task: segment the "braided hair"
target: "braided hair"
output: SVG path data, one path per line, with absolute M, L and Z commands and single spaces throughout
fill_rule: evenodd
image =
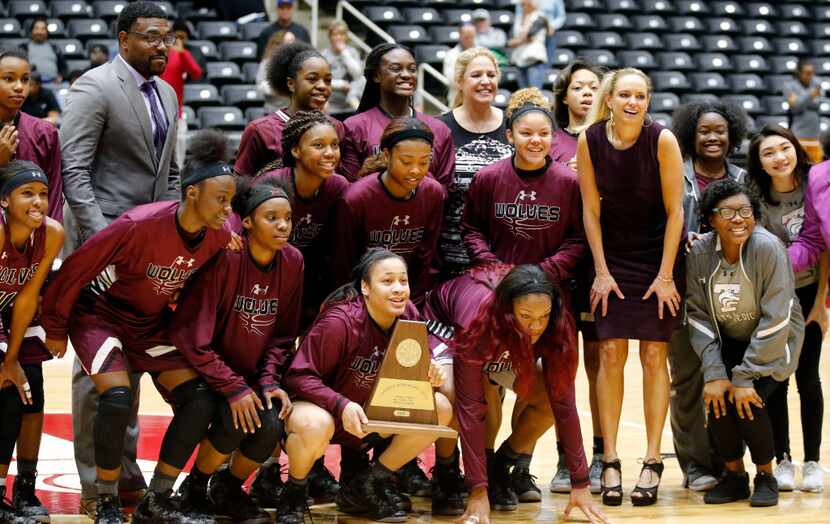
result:
M 376 73 L 379 71 L 382 59 L 386 54 L 396 49 L 404 50 L 414 58 L 414 53 L 409 47 L 395 43 L 382 43 L 373 48 L 366 58 L 364 70 L 364 76 L 366 80 L 366 84 L 357 110 L 357 114 L 363 112 L 378 106 L 381 100 L 380 87 L 378 83 L 375 79 Z M 412 100 L 409 104 L 414 108 Z
M 294 42 L 289 44 L 283 44 L 276 48 L 267 65 L 267 80 L 270 87 L 277 93 L 283 96 L 290 97 L 291 93 L 288 86 L 288 78 L 296 80 L 297 74 L 302 67 L 305 61 L 311 58 L 320 58 L 325 60 L 321 53 L 307 43 L 301 42 Z
M 334 127 L 329 119 L 321 111 L 299 111 L 294 114 L 287 123 L 283 130 L 282 139 L 282 166 L 287 167 L 294 167 L 297 163 L 292 153 L 292 149 L 301 141 L 303 135 L 310 129 L 317 125 L 326 125 Z

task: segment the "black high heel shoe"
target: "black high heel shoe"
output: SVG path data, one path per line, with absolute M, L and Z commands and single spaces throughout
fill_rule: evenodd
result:
M 605 483 L 605 472 L 610 469 L 616 470 L 621 478 L 621 463 L 619 459 L 608 462 L 602 461 L 601 485 L 602 503 L 608 506 L 617 506 L 621 505 L 623 496 L 623 488 L 620 480 L 615 486 L 607 486 Z
M 658 498 L 658 491 L 662 474 L 664 470 L 664 466 L 662 462 L 657 462 L 656 459 L 649 459 L 655 462 L 644 462 L 641 471 L 649 470 L 657 474 L 658 478 L 658 482 L 655 486 L 646 488 L 636 485 L 632 492 L 631 500 L 634 506 L 647 506 L 655 504 Z M 635 493 L 640 495 L 635 497 Z

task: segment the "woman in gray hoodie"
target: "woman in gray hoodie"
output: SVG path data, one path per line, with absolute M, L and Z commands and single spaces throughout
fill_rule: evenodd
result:
M 772 472 L 772 459 L 775 453 L 771 420 L 764 403 L 796 369 L 803 337 L 804 322 L 794 289 L 794 276 L 785 248 L 778 238 L 755 223 L 762 216 L 760 199 L 736 181 L 728 179 L 711 184 L 704 192 L 701 201 L 701 220 L 709 223 L 713 230 L 694 244 L 687 260 L 687 311 L 691 344 L 701 360 L 705 384 L 704 395 L 709 428 L 718 452 L 726 462 L 726 472 L 715 488 L 704 495 L 704 501 L 713 505 L 749 498 L 749 480 L 743 464 L 744 445 L 748 447 L 757 470 L 750 506 L 772 506 L 778 503 L 778 487 Z

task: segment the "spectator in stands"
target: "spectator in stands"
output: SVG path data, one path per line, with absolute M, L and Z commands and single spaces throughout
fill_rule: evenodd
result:
M 461 53 L 476 46 L 476 31 L 474 26 L 470 24 L 463 24 L 459 29 L 459 43 L 446 53 L 443 62 L 443 74 L 449 81 L 448 95 L 447 99 L 450 104 L 456 99 L 457 88 L 454 81 L 456 60 Z
M 179 38 L 178 33 L 174 32 L 177 40 L 169 50 L 167 64 L 160 78 L 172 86 L 178 98 L 178 122 L 176 142 L 176 151 L 175 160 L 180 170 L 184 167 L 187 143 L 186 138 L 188 126 L 183 114 L 183 94 L 184 82 L 192 80 L 197 81 L 202 77 L 203 71 L 185 46 L 185 41 Z
M 359 52 L 353 47 L 348 45 L 348 27 L 343 20 L 334 20 L 329 28 L 330 47 L 323 50 L 322 54 L 330 64 L 332 75 L 332 94 L 326 109 L 328 113 L 335 115 L 339 119 L 344 120 L 356 110 L 365 85 L 365 79 L 363 75 L 363 64 Z
M 276 32 L 282 30 L 289 31 L 295 35 L 298 40 L 308 43 L 312 43 L 308 30 L 303 26 L 293 21 L 294 8 L 294 4 L 293 0 L 276 0 L 277 8 L 277 20 L 269 26 L 262 30 L 257 40 L 258 48 L 260 54 L 260 58 L 271 36 Z
M 207 60 L 200 46 L 192 44 L 190 40 L 195 32 L 195 29 L 190 21 L 181 19 L 176 19 L 172 25 L 172 30 L 175 34 L 177 39 L 182 41 L 185 47 L 190 53 L 201 69 L 205 71 L 207 67 Z
M 114 60 L 87 72 L 72 85 L 61 131 L 65 194 L 75 222 L 70 227 L 68 215 L 66 233 L 71 247 L 77 246 L 124 212 L 138 205 L 155 201 L 179 198 L 179 170 L 174 159 L 178 100 L 172 87 L 158 77 L 166 66 L 168 47 L 175 43 L 165 11 L 153 2 L 139 1 L 126 4 L 117 21 L 119 54 Z M 73 371 L 73 419 L 75 456 L 81 482 L 82 508 L 88 515 L 95 512 L 97 495 L 117 495 L 134 500 L 146 487 L 142 473 L 135 461 L 138 427 L 134 405 L 125 444 L 120 481 L 96 485 L 95 461 L 92 430 L 98 398 L 94 385 L 76 360 Z M 131 384 L 137 400 L 139 375 L 132 375 Z
M 683 202 L 686 231 L 692 237 L 710 230 L 710 224 L 700 221 L 699 203 L 704 189 L 713 182 L 726 179 L 742 182 L 746 171 L 729 161 L 729 156 L 737 150 L 746 134 L 747 115 L 738 107 L 730 104 L 705 102 L 681 105 L 673 114 L 674 131 L 684 158 L 684 195 Z M 668 355 L 671 381 L 670 416 L 674 446 L 683 475 L 685 486 L 694 491 L 707 491 L 713 488 L 723 467 L 722 460 L 712 449 L 706 427 L 705 411 L 702 406 L 704 382 L 700 359 L 691 346 L 688 326 L 684 323 L 675 329 L 670 340 Z
M 90 69 L 97 67 L 106 63 L 109 61 L 109 50 L 107 46 L 103 44 L 92 44 L 89 49 L 88 55 L 90 62 Z
M 31 72 L 30 81 L 30 89 L 29 94 L 22 108 L 23 111 L 37 118 L 43 119 L 57 126 L 60 115 L 60 107 L 54 93 L 51 89 L 43 87 L 42 75 L 36 70 Z
M 560 71 L 553 86 L 554 96 L 553 109 L 558 129 L 554 132 L 554 143 L 551 150 L 551 158 L 555 161 L 567 163 L 576 171 L 576 155 L 578 131 L 583 124 L 594 102 L 603 75 L 599 67 L 581 58 L 573 61 Z
M 485 9 L 480 8 L 473 11 L 472 16 L 472 21 L 476 31 L 476 46 L 494 49 L 501 49 L 505 47 L 507 42 L 507 38 L 506 34 L 502 29 L 493 27 L 491 23 L 490 13 Z
M 280 108 L 289 104 L 289 97 L 281 95 L 273 89 L 268 78 L 268 65 L 277 48 L 284 44 L 290 44 L 295 42 L 296 38 L 294 34 L 289 31 L 283 31 L 282 30 L 274 33 L 269 39 L 258 67 L 255 81 L 258 91 L 263 97 L 265 101 L 264 108 L 270 111 L 276 111 Z
M 543 84 L 546 70 L 549 59 L 545 42 L 549 31 L 549 22 L 547 18 L 538 7 L 539 0 L 521 0 L 521 13 L 517 16 L 514 24 L 513 37 L 507 42 L 507 46 L 513 49 L 510 60 L 518 69 L 518 83 L 520 88 L 533 87 L 541 88 Z
M 38 17 L 33 20 L 30 36 L 30 41 L 23 44 L 22 47 L 28 53 L 30 62 L 34 70 L 39 71 L 44 82 L 48 83 L 55 82 L 60 82 L 66 73 L 66 63 L 62 54 L 57 47 L 48 42 L 49 35 L 46 17 Z
M 802 57 L 798 61 L 793 79 L 785 86 L 784 91 L 789 107 L 789 116 L 790 122 L 789 127 L 807 151 L 811 161 L 819 163 L 822 159 L 822 150 L 818 142 L 819 130 L 819 98 L 822 94 L 820 81 L 815 75 L 815 66 L 806 58 Z

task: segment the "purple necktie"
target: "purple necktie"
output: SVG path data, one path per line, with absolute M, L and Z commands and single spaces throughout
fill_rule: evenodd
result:
M 150 103 L 151 115 L 155 128 L 153 135 L 153 140 L 155 149 L 156 159 L 160 160 L 166 137 L 166 125 L 164 116 L 159 111 L 156 103 L 155 88 L 155 81 L 147 81 L 141 85 L 141 90 L 148 99 Z

